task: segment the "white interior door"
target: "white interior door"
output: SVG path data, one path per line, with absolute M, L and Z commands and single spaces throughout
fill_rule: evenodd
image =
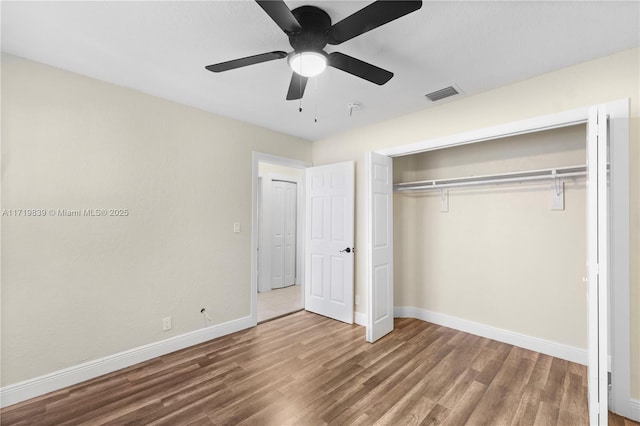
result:
M 306 229 L 305 284 L 306 288 L 305 309 L 347 323 L 353 323 L 354 223 L 354 162 L 346 162 L 335 164 L 306 168 Z
M 271 290 L 297 284 L 298 256 L 297 249 L 298 193 L 298 186 L 297 182 L 284 181 L 272 174 L 267 174 L 259 180 L 259 231 L 258 288 L 259 292 L 267 292 Z
M 368 152 L 367 157 L 368 188 L 367 192 L 368 229 L 369 244 L 368 251 L 368 320 L 366 330 L 366 341 L 374 342 L 393 330 L 393 224 L 392 218 L 393 206 L 392 179 L 392 158 L 372 152 Z
M 608 420 L 608 388 L 607 363 L 608 353 L 607 349 L 608 267 L 608 149 L 608 121 L 605 106 L 591 108 L 588 123 L 587 157 L 588 205 L 588 287 L 587 291 L 588 307 L 588 400 L 590 425 L 606 425 Z

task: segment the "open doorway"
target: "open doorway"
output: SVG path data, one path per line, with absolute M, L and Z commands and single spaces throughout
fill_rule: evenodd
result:
M 257 323 L 266 321 L 304 309 L 304 176 L 306 164 L 297 161 L 265 154 L 254 153 L 253 168 L 254 190 L 252 241 L 253 253 L 252 260 L 254 274 L 252 280 L 252 315 Z
M 302 228 L 299 224 L 299 210 L 298 205 L 302 200 L 302 185 L 304 170 L 265 162 L 258 162 L 258 278 L 257 321 L 262 322 L 303 309 L 303 305 L 301 272 L 302 268 L 303 254 L 299 249 Z

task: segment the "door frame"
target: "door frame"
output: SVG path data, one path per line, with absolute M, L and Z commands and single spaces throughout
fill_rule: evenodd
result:
M 300 169 L 304 170 L 312 164 L 303 161 L 255 151 L 252 151 L 252 181 L 251 246 L 251 273 L 250 296 L 250 314 L 252 327 L 257 325 L 257 304 L 258 260 L 258 210 L 259 162 Z M 304 238 L 299 238 L 305 229 L 304 192 L 297 201 L 299 230 L 298 228 L 297 242 L 300 244 L 296 249 L 304 253 Z M 304 260 L 301 266 L 301 270 L 297 271 L 297 275 L 300 279 L 301 291 L 304 299 Z M 300 190 L 304 191 L 304 177 L 302 177 L 302 181 L 299 186 L 298 191 L 298 195 L 300 195 Z
M 610 285 L 609 306 L 610 317 L 608 326 L 611 344 L 609 348 L 610 369 L 612 376 L 612 387 L 609 393 L 609 405 L 611 410 L 626 417 L 632 418 L 632 403 L 630 395 L 630 373 L 629 276 L 630 272 L 629 251 L 629 98 L 605 103 L 609 118 L 610 162 L 610 211 L 609 220 L 610 242 L 610 257 L 609 282 L 616 285 Z M 581 124 L 588 122 L 590 109 L 598 105 L 594 105 L 563 112 L 531 118 L 495 126 L 394 147 L 374 151 L 390 157 L 403 156 L 438 149 L 488 141 L 496 139 Z M 371 277 L 367 277 L 367 292 L 370 296 L 373 290 Z M 371 241 L 367 241 L 367 248 L 371 251 Z
M 258 180 L 262 179 L 262 189 L 258 191 L 258 213 L 264 208 L 264 200 L 267 199 L 272 202 L 271 194 L 265 194 L 265 188 L 269 188 L 270 193 L 270 185 L 266 183 L 265 178 L 270 183 L 274 181 L 288 182 L 296 185 L 296 243 L 295 266 L 296 267 L 295 280 L 296 285 L 302 285 L 303 277 L 300 277 L 300 271 L 304 272 L 304 252 L 297 248 L 303 243 L 304 237 L 300 235 L 301 225 L 305 219 L 299 210 L 301 205 L 304 201 L 304 178 L 274 173 L 268 173 L 263 176 L 258 178 Z M 271 233 L 266 234 L 263 232 L 265 227 L 269 225 L 270 217 L 266 220 L 258 214 L 258 272 L 257 281 L 258 289 L 260 289 L 260 276 L 263 275 L 271 276 L 271 265 L 261 265 L 260 258 L 262 255 L 263 261 L 271 258 L 271 245 L 266 243 L 268 239 L 270 242 Z M 261 235 L 265 239 L 261 242 Z

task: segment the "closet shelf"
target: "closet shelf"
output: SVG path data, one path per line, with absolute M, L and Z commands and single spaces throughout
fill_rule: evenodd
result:
M 587 169 L 586 165 L 578 165 L 526 171 L 474 176 L 454 178 L 398 183 L 393 185 L 394 191 L 420 191 L 433 190 L 445 188 L 482 185 L 498 184 L 503 183 L 514 183 L 541 180 L 551 180 L 572 177 L 577 177 L 586 176 Z

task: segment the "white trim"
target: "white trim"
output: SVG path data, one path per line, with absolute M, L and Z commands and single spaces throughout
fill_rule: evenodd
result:
M 640 422 L 640 400 L 639 400 L 631 398 L 629 400 L 629 415 L 625 417 L 627 417 L 635 421 Z
M 359 312 L 355 311 L 357 312 L 354 312 L 354 320 L 355 324 L 362 326 L 367 326 L 367 319 L 368 317 L 366 313 Z
M 509 344 L 580 364 L 586 365 L 587 361 L 587 353 L 586 349 L 582 349 L 511 331 L 444 314 L 413 307 L 394 307 L 394 317 L 414 318 L 461 331 Z
M 252 156 L 252 208 L 251 241 L 251 272 L 250 309 L 253 325 L 257 325 L 257 285 L 258 273 L 257 269 L 258 261 L 257 251 L 258 245 L 258 188 L 259 162 L 269 163 L 294 168 L 304 169 L 310 165 L 309 163 L 284 157 L 253 151 Z M 302 262 L 300 274 L 298 275 L 301 279 L 300 285 L 304 285 L 304 262 Z M 302 218 L 300 224 L 300 231 L 303 232 L 305 228 L 305 219 L 304 212 L 300 212 Z M 299 248 L 304 254 L 304 239 L 301 239 L 301 244 Z M 300 186 L 304 188 L 304 177 L 303 182 Z
M 589 108 L 579 108 L 573 110 L 527 119 L 452 135 L 421 141 L 415 143 L 378 150 L 375 152 L 392 157 L 414 154 L 444 147 L 449 147 L 486 141 L 501 138 L 571 126 L 587 122 Z
M 135 348 L 60 370 L 21 382 L 0 388 L 0 409 L 4 407 L 100 376 L 142 362 L 223 336 L 255 326 L 253 319 L 249 316 L 235 320 L 201 329 Z
M 303 169 L 311 166 L 311 163 L 285 157 L 255 151 L 252 152 L 252 158 L 255 160 L 256 166 L 258 162 L 263 162 L 283 166 L 287 167 Z

